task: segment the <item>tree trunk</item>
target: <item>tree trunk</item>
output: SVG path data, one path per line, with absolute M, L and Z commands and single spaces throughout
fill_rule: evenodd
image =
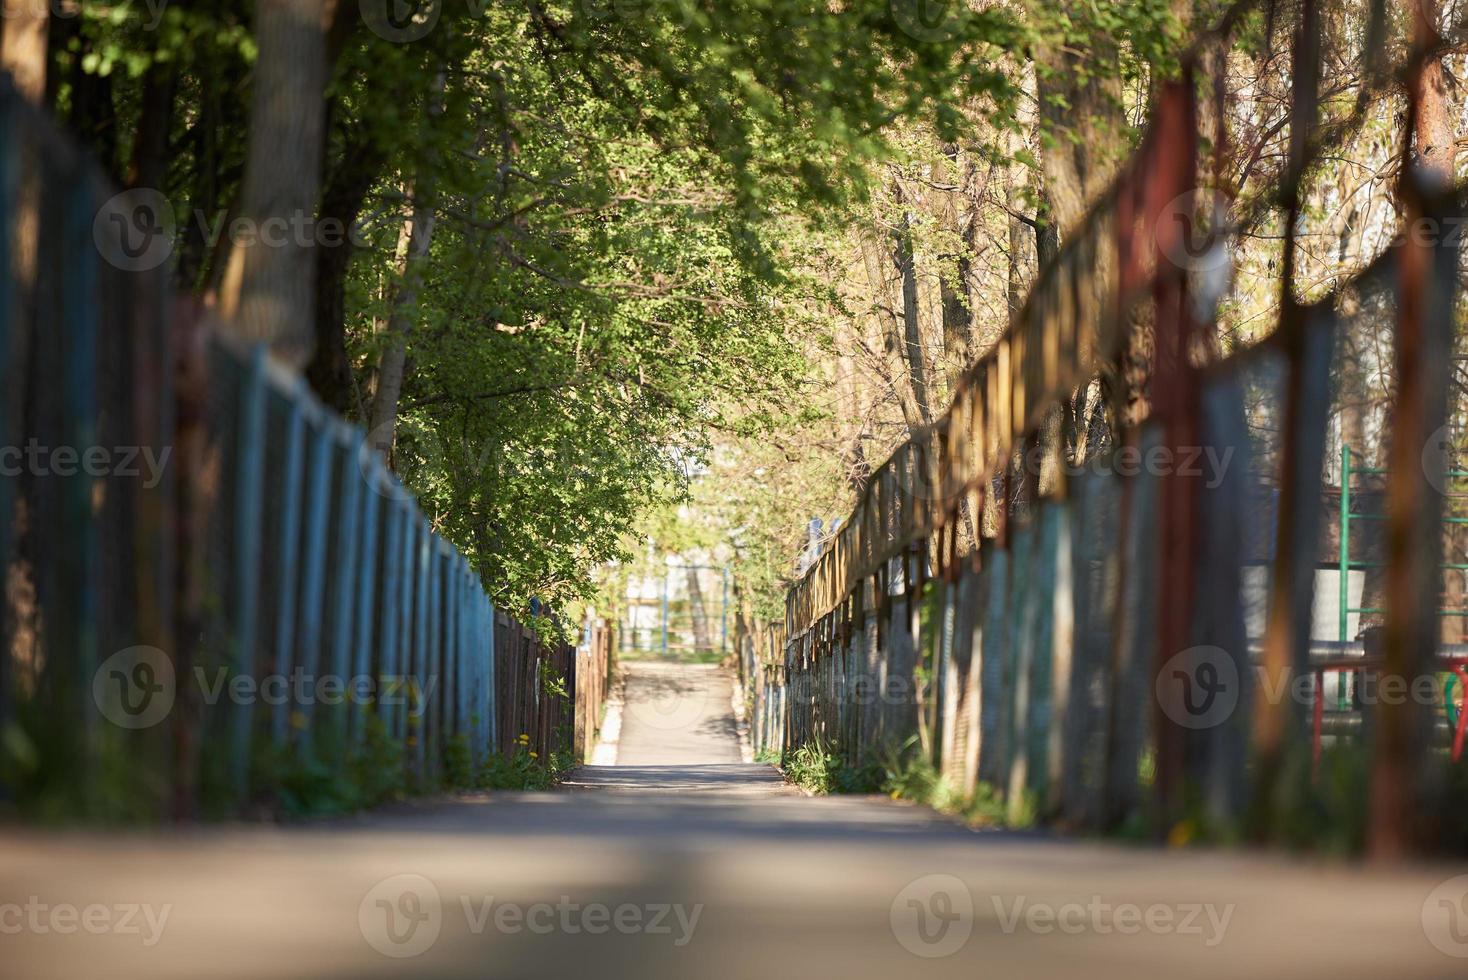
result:
M 1385 520 L 1385 622 L 1380 632 L 1381 652 L 1380 683 L 1397 682 L 1403 691 L 1440 669 L 1433 655 L 1440 641 L 1441 561 L 1444 539 L 1444 502 L 1421 484 L 1424 450 L 1446 420 L 1452 349 L 1451 326 L 1434 306 L 1439 299 L 1432 284 L 1436 256 L 1409 236 L 1400 261 L 1394 360 L 1396 388 L 1385 460 L 1387 470 Z M 1433 748 L 1436 707 L 1417 698 L 1383 698 L 1373 707 L 1371 725 L 1372 754 L 1367 809 L 1366 854 L 1379 861 L 1431 854 L 1446 819 L 1459 818 L 1442 807 L 1442 763 Z M 1403 184 L 1417 176 L 1444 189 L 1452 179 L 1455 149 L 1440 54 L 1429 54 L 1412 77 L 1415 106 L 1410 152 L 1403 162 Z M 1414 53 L 1432 49 L 1438 40 L 1435 0 L 1415 0 Z M 1409 220 L 1423 213 L 1404 196 L 1400 203 Z
M 405 221 L 403 232 L 409 243 L 403 263 L 403 272 L 387 325 L 387 344 L 380 359 L 368 437 L 369 445 L 390 460 L 407 360 L 407 345 L 416 313 L 418 291 L 421 284 L 422 262 L 430 246 L 435 218 L 432 209 L 420 197 Z
M 1418 83 L 1418 104 L 1415 133 L 1418 164 L 1444 186 L 1451 184 L 1456 173 L 1456 134 L 1453 122 L 1453 106 L 1448 95 L 1441 53 L 1425 59 Z M 1446 529 L 1444 563 L 1463 563 L 1468 552 L 1468 529 L 1461 525 L 1449 525 Z M 1464 606 L 1465 586 L 1463 571 L 1452 570 L 1444 573 L 1445 603 L 1455 610 Z M 1436 36 L 1439 22 L 1437 0 L 1417 0 L 1419 16 L 1431 30 L 1423 33 Z M 1445 617 L 1443 641 L 1462 642 L 1464 619 L 1460 617 Z
M 939 285 L 947 386 L 951 397 L 963 372 L 975 357 L 973 330 L 972 258 L 978 221 L 978 204 L 973 189 L 975 167 L 972 160 L 955 146 L 948 146 L 938 161 L 934 173 L 945 174 L 957 189 L 943 192 L 942 223 L 961 243 L 958 253 L 941 255 Z
M 1099 35 L 1085 53 L 1066 47 L 1045 45 L 1038 51 L 1036 81 L 1040 119 L 1051 140 L 1041 156 L 1046 198 L 1061 238 L 1071 233 L 1111 180 L 1115 166 L 1125 148 L 1121 139 L 1126 127 L 1121 100 L 1121 73 L 1117 68 L 1117 46 L 1114 40 Z
M 1020 217 L 1011 216 L 1008 221 L 1008 250 L 1006 304 L 1011 323 L 1022 309 L 1034 274 L 1024 258 L 1033 239 L 1033 232 Z
M 966 370 L 981 353 L 974 330 L 973 258 L 976 253 L 980 190 L 977 186 L 977 168 L 972 158 L 955 145 L 947 145 L 934 166 L 935 175 L 949 174 L 944 182 L 956 189 L 943 191 L 942 224 L 956 236 L 960 244 L 957 254 L 941 255 L 939 281 L 946 389 L 946 397 L 952 400 Z M 960 531 L 957 553 L 968 554 L 978 547 L 978 529 L 967 497 L 958 500 Z
M 897 400 L 909 430 L 915 430 L 926 423 L 911 385 L 904 379 L 906 359 L 902 350 L 906 345 L 901 314 L 898 309 L 901 304 L 901 277 L 888 275 L 885 240 L 863 235 L 860 245 L 875 318 L 886 356 L 880 367 L 885 382 Z
M 249 142 L 239 212 L 254 230 L 254 241 L 240 242 L 231 251 L 220 293 L 219 311 L 238 337 L 268 344 L 280 359 L 299 369 L 309 362 L 314 341 L 314 221 L 321 175 L 327 71 L 325 27 L 330 5 L 326 0 L 258 0 L 256 33 L 259 53 L 255 69 Z
M 21 96 L 36 105 L 43 105 L 46 94 L 48 47 L 49 5 L 31 0 L 3 0 L 3 22 L 0 27 L 0 69 L 11 74 L 15 87 Z
M 1005 207 L 1008 213 L 1007 257 L 1007 315 L 1010 322 L 1018 315 L 1033 284 L 1041 256 L 1044 248 L 1039 240 L 1040 228 L 1039 215 L 1033 223 L 1023 217 L 1026 206 L 1026 190 L 1030 179 L 1029 168 L 1015 157 L 1025 148 L 1023 139 L 1013 131 L 1006 134 L 1006 154 L 1009 158 L 1005 174 Z M 1021 118 L 1020 123 L 1022 127 L 1034 128 L 1034 120 Z
M 696 653 L 713 650 L 712 638 L 710 634 L 708 616 L 698 575 L 698 569 L 692 565 L 685 568 L 689 599 L 690 616 Z
M 308 381 L 323 402 L 346 416 L 359 409 L 351 366 L 346 349 L 345 288 L 354 248 L 348 231 L 359 217 L 368 193 L 386 164 L 386 156 L 377 141 L 361 136 L 362 130 L 357 130 L 343 148 L 339 163 L 330 173 L 323 191 L 320 211 L 323 227 L 342 228 L 344 232 L 340 240 L 322 241 L 316 255 L 315 350 L 307 372 Z
M 53 53 L 76 47 L 66 78 L 70 91 L 69 103 L 64 114 L 64 123 L 77 140 L 87 147 L 110 177 L 120 182 L 116 158 L 116 115 L 112 100 L 111 77 L 87 72 L 83 67 L 85 56 L 94 50 L 92 41 L 83 35 L 79 16 L 57 19 L 50 29 L 50 46 Z
M 1416 162 L 1422 168 L 1433 173 L 1446 184 L 1453 180 L 1456 162 L 1456 139 L 1441 52 L 1425 58 L 1418 81 L 1415 134 Z M 1438 20 L 1437 0 L 1416 0 L 1417 13 L 1426 26 L 1426 34 L 1436 39 Z
M 837 421 L 838 433 L 842 446 L 841 454 L 846 483 L 853 492 L 859 494 L 864 490 L 872 468 L 866 456 L 863 439 L 866 435 L 864 428 L 866 400 L 862 396 L 857 374 L 857 367 L 851 352 L 858 346 L 855 336 L 859 328 L 857 324 L 845 318 L 837 317 L 836 322 L 837 349 L 836 354 L 837 387 L 840 411 Z
M 1417 107 L 1413 130 L 1414 164 L 1443 184 L 1451 182 L 1456 170 L 1456 136 L 1440 53 L 1425 58 L 1416 85 Z M 1359 443 L 1351 443 L 1351 448 L 1364 454 L 1357 458 L 1356 466 L 1382 466 L 1384 448 L 1367 446 L 1364 434 L 1364 405 L 1368 398 L 1365 377 L 1358 360 L 1346 362 L 1355 367 L 1342 378 L 1343 395 L 1358 393 L 1362 407 L 1343 417 L 1343 435 L 1347 419 L 1360 430 Z M 1352 537 L 1366 537 L 1366 547 L 1355 559 L 1385 563 L 1384 528 L 1365 521 L 1355 525 Z M 1382 567 L 1366 568 L 1361 607 L 1383 609 L 1386 604 L 1386 570 Z M 1352 510 L 1383 512 L 1385 504 L 1385 484 L 1379 476 L 1359 480 L 1356 496 L 1362 503 Z M 1439 19 L 1437 0 L 1414 0 L 1413 9 L 1419 19 L 1418 38 L 1435 37 Z M 1448 525 L 1444 531 L 1444 562 L 1461 563 L 1468 541 L 1463 525 Z M 1447 604 L 1459 609 L 1464 601 L 1463 576 L 1458 571 L 1446 571 L 1442 582 Z M 1460 642 L 1464 623 L 1459 617 L 1446 617 L 1444 641 Z M 1362 613 L 1358 632 L 1386 626 L 1383 613 Z M 1396 207 L 1401 214 L 1407 203 L 1399 198 Z
M 127 186 L 152 188 L 166 194 L 167 170 L 169 158 L 169 140 L 173 114 L 176 75 L 171 62 L 160 62 L 154 64 L 145 77 L 141 101 L 141 109 L 129 172 L 126 179 Z
M 28 487 L 8 503 L 9 512 L 0 514 L 0 521 L 17 531 L 12 542 L 13 556 L 0 567 L 0 600 L 0 635 L 9 640 L 0 651 L 0 724 L 9 723 L 6 714 L 15 684 L 12 671 L 21 663 L 34 663 L 39 623 L 36 591 L 36 536 L 29 530 L 23 501 L 34 498 L 34 487 Z M 11 235 L 10 269 L 0 269 L 0 274 L 12 278 L 11 310 L 0 311 L 0 320 L 8 314 L 13 323 L 8 336 L 0 335 L 4 355 L 11 365 L 30 366 L 33 350 L 30 337 L 42 326 L 37 318 L 41 188 L 42 176 L 35 166 L 21 166 L 15 213 L 0 228 L 0 233 Z M 3 18 L 0 22 L 0 71 L 10 72 L 20 97 L 38 106 L 46 102 L 48 6 L 28 0 L 3 0 Z M 11 367 L 0 400 L 0 413 L 11 419 L 33 413 L 37 386 L 34 371 L 18 371 Z
M 196 215 L 203 215 L 212 223 L 234 215 L 223 213 L 230 184 L 235 180 L 238 165 L 229 166 L 221 149 L 220 134 L 233 134 L 247 125 L 246 108 L 236 93 L 240 82 L 221 65 L 206 63 L 196 67 L 197 102 L 193 109 L 188 141 L 194 158 L 198 161 L 184 190 L 190 207 Z M 224 266 L 228 261 L 228 235 L 221 234 L 218 241 L 209 241 L 204 221 L 188 220 L 179 230 L 175 284 L 181 290 L 203 294 L 217 293 Z
M 430 154 L 424 159 L 418 181 L 406 188 L 406 196 L 412 203 L 410 212 L 405 220 L 400 245 L 402 260 L 401 276 L 386 329 L 386 346 L 379 362 L 371 414 L 368 443 L 390 461 L 398 414 L 398 408 L 407 365 L 407 344 L 412 328 L 422 274 L 422 265 L 431 244 L 435 218 L 431 203 L 435 161 Z M 430 119 L 442 112 L 446 76 L 441 70 L 434 76 L 427 104 L 427 114 Z
M 899 227 L 894 236 L 893 260 L 900 275 L 903 326 L 902 349 L 917 418 L 908 420 L 910 429 L 931 423 L 932 415 L 929 399 L 925 350 L 922 337 L 915 260 L 910 229 L 910 210 L 899 185 L 896 189 L 896 199 L 903 212 Z
M 1124 153 L 1125 118 L 1121 101 L 1121 78 L 1116 41 L 1098 35 L 1086 51 L 1054 45 L 1042 45 L 1037 56 L 1036 86 L 1040 123 L 1051 140 L 1041 154 L 1043 214 L 1037 215 L 1036 249 L 1041 269 L 1058 253 L 1061 240 L 1075 232 L 1090 208 L 1109 187 L 1117 162 Z M 1104 365 L 1101 390 L 1112 407 L 1113 424 L 1140 417 L 1145 396 L 1146 372 L 1140 362 L 1151 352 L 1144 326 L 1134 323 L 1124 343 L 1119 369 Z M 1060 438 L 1079 461 L 1102 436 L 1092 430 L 1094 393 L 1088 388 L 1077 393 Z M 1102 263 L 1092 270 L 1090 299 L 1093 310 L 1104 310 L 1113 271 Z
M 1369 395 L 1364 358 L 1365 338 L 1360 335 L 1360 328 L 1347 319 L 1348 328 L 1341 332 L 1338 369 L 1340 434 L 1343 445 L 1350 448 L 1353 470 L 1380 466 L 1379 455 L 1368 437 L 1367 422 Z M 1353 521 L 1349 541 L 1351 561 L 1379 562 L 1384 555 L 1378 543 L 1382 529 L 1379 521 Z M 1380 513 L 1383 503 L 1380 478 L 1362 475 L 1351 481 L 1352 513 Z M 1363 577 L 1363 591 L 1356 607 L 1380 609 L 1384 602 L 1384 568 L 1368 567 L 1360 570 Z M 1365 630 L 1381 627 L 1383 620 L 1381 613 L 1359 613 L 1357 629 L 1342 639 L 1357 639 Z

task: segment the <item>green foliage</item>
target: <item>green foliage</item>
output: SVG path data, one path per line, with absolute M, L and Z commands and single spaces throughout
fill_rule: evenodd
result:
M 393 741 L 379 718 L 369 717 L 363 745 L 349 754 L 345 767 L 331 764 L 336 755 L 320 749 L 310 758 L 291 745 L 282 750 L 263 742 L 257 748 L 253 784 L 267 789 L 273 810 L 287 817 L 318 817 L 344 814 L 425 793 L 480 789 L 525 791 L 550 789 L 576 765 L 570 748 L 559 748 L 544 760 L 529 748 L 529 737 L 521 735 L 508 755 L 487 751 L 485 760 L 476 768 L 468 739 L 460 734 L 447 739 L 442 749 L 440 782 L 431 786 L 414 787 L 408 782 L 404 748 Z M 570 739 L 562 737 L 559 744 L 568 745 Z
M 256 739 L 251 780 L 274 810 L 288 817 L 340 815 L 375 806 L 407 795 L 405 758 L 402 746 L 394 740 L 380 717 L 372 713 L 366 718 L 364 739 L 350 750 L 335 745 L 329 736 L 330 726 L 320 726 L 326 739 L 311 753 L 294 744 L 277 745 L 271 738 Z M 214 766 L 208 769 L 222 772 L 224 767 Z M 221 802 L 221 813 L 230 812 Z M 345 766 L 337 762 L 345 756 Z
M 456 735 L 446 740 L 443 752 L 445 782 L 450 787 L 466 787 L 475 785 L 476 775 L 473 764 L 471 747 L 466 736 Z
M 930 579 L 924 583 L 919 601 L 919 637 L 918 661 L 914 669 L 914 679 L 919 691 L 931 694 L 943 624 L 944 603 L 943 589 L 940 582 Z
M 0 819 L 14 815 L 35 823 L 56 825 L 84 822 L 136 825 L 150 824 L 165 814 L 167 797 L 163 746 L 156 733 L 127 731 L 110 725 L 101 726 L 87 748 L 48 737 L 53 730 L 35 702 L 22 702 L 0 728 L 0 783 L 6 798 L 0 800 Z M 95 777 L 85 785 L 73 777 L 78 764 L 86 765 Z
M 481 768 L 475 784 L 478 788 L 517 791 L 547 789 L 555 782 L 548 767 L 543 767 L 525 746 L 518 745 L 508 756 L 492 755 Z
M 461 25 L 479 44 L 449 52 L 469 70 L 451 82 L 432 130 L 433 160 L 453 164 L 434 173 L 435 194 L 442 206 L 417 310 L 395 466 L 441 521 L 440 530 L 465 548 L 502 603 L 514 607 L 535 594 L 555 603 L 589 596 L 587 570 L 623 555 L 621 535 L 649 503 L 677 498 L 707 448 L 706 429 L 766 395 L 780 397 L 804 369 L 770 311 L 784 288 L 728 182 L 709 178 L 730 148 L 706 131 L 709 120 L 666 90 L 660 76 L 671 64 L 641 73 L 577 53 L 594 48 L 638 58 L 653 56 L 626 36 L 657 24 L 584 24 L 577 9 L 563 23 L 553 11 L 489 10 L 482 22 Z M 364 298 L 353 334 L 361 339 L 353 352 L 370 366 L 377 351 L 371 318 L 382 315 L 381 263 L 364 255 L 354 293 Z M 376 244 L 379 254 L 390 252 L 397 227 L 383 224 Z M 377 79 L 368 72 L 352 89 L 366 102 Z M 558 41 L 538 49 L 515 39 L 549 33 Z M 424 155 L 414 150 L 400 170 L 423 173 Z M 485 139 L 509 148 L 510 157 L 483 151 Z
M 372 392 L 401 275 L 398 241 L 405 212 L 423 202 L 436 221 L 415 300 L 401 309 L 412 325 L 393 465 L 504 606 L 521 609 L 536 595 L 557 607 L 593 596 L 591 569 L 627 557 L 629 535 L 643 514 L 687 500 L 689 479 L 711 460 L 714 432 L 761 438 L 780 428 L 810 429 L 822 415 L 802 396 L 831 318 L 852 317 L 831 287 L 829 237 L 862 218 L 882 160 L 923 164 L 900 139 L 909 125 L 946 142 L 973 141 L 979 122 L 1000 133 L 1019 126 L 1027 61 L 1043 42 L 1085 47 L 1095 37 L 1121 38 L 1120 55 L 1082 59 L 1080 72 L 1123 70 L 1138 80 L 1175 53 L 1176 21 L 1167 0 L 1070 5 L 948 4 L 935 24 L 916 3 L 852 0 L 835 8 L 821 0 L 652 0 L 636 3 L 443 4 L 436 27 L 415 43 L 392 43 L 357 24 L 334 34 L 322 200 L 358 219 L 341 301 L 352 394 L 341 401 L 360 421 Z M 120 184 L 136 178 L 139 134 L 162 126 L 168 159 L 157 163 L 180 224 L 176 279 L 201 294 L 216 289 L 227 252 L 199 222 L 219 222 L 239 201 L 257 46 L 247 8 L 215 1 L 179 7 L 86 3 L 56 32 L 56 109 Z M 771 616 L 801 529 L 749 479 L 748 492 L 731 496 L 724 533 L 742 529 L 735 562 L 758 615 Z M 788 488 L 807 517 L 845 512 L 834 454 L 801 454 Z M 790 447 L 764 445 L 748 460 L 750 472 L 789 465 Z
M 542 661 L 540 665 L 542 692 L 547 695 L 569 703 L 571 698 L 566 686 L 566 678 L 554 673 L 547 662 Z
M 1137 764 L 1137 780 L 1138 786 L 1145 790 L 1150 789 L 1155 782 L 1156 774 L 1156 756 L 1155 749 L 1150 745 L 1146 745 L 1139 754 Z
M 577 764 L 569 747 L 555 750 L 548 759 L 542 760 L 529 748 L 529 736 L 521 734 L 508 757 L 494 752 L 481 767 L 473 784 L 476 788 L 520 791 L 549 789 L 561 780 Z M 560 744 L 567 745 L 570 739 L 563 737 Z
M 938 771 L 912 738 L 899 747 L 887 746 L 880 754 L 880 762 L 851 767 L 821 744 L 803 745 L 785 754 L 781 768 L 789 780 L 807 791 L 818 794 L 882 792 L 894 799 L 916 803 L 959 818 L 972 826 L 1028 827 L 1035 822 L 1037 815 L 1036 801 L 1028 796 L 1010 805 L 994 787 L 981 782 L 972 794 L 965 794 Z M 780 763 L 778 754 L 765 752 L 756 756 L 756 761 Z
M 819 745 L 807 744 L 787 754 L 783 763 L 783 771 L 790 781 L 810 792 L 818 794 L 841 793 L 865 793 L 876 792 L 881 788 L 880 771 L 874 766 L 852 767 Z
M 512 3 L 443 5 L 437 27 L 413 44 L 392 43 L 359 26 L 345 33 L 330 79 L 323 201 L 360 200 L 347 214 L 360 217 L 341 302 L 357 418 L 370 397 L 401 275 L 397 250 L 403 215 L 414 202 L 430 205 L 437 221 L 415 301 L 400 310 L 413 323 L 393 463 L 442 532 L 467 554 L 501 605 L 520 609 L 535 595 L 557 607 L 592 596 L 590 570 L 626 556 L 626 537 L 642 513 L 685 498 L 689 479 L 709 459 L 712 432 L 756 434 L 809 414 L 799 395 L 808 364 L 808 299 L 828 300 L 829 282 L 805 263 L 820 230 L 843 225 L 864 198 L 894 119 L 921 118 L 949 139 L 969 124 L 955 100 L 1000 120 L 1012 117 L 1021 92 L 1003 63 L 1025 40 L 1013 11 L 955 6 L 939 32 L 915 30 L 905 5 L 863 0 L 833 8 L 817 0 L 701 4 L 688 0 L 633 4 Z M 58 111 L 121 184 L 135 168 L 135 135 L 160 122 L 168 135 L 165 186 L 181 225 L 175 276 L 183 287 L 203 293 L 217 286 L 223 256 L 195 220 L 217 221 L 237 203 L 248 132 L 251 69 L 257 53 L 247 11 L 218 2 L 162 9 L 86 4 L 58 53 Z M 750 562 L 785 561 L 789 535 L 751 530 Z M 149 86 L 163 86 L 165 115 L 144 126 Z
M 883 790 L 896 799 L 905 799 L 962 819 L 971 826 L 1028 827 L 1037 819 L 1035 801 L 1027 797 L 1008 803 L 998 789 L 980 781 L 972 794 L 966 794 L 935 768 L 926 754 L 918 750 L 915 739 L 911 739 L 902 747 L 895 750 L 890 749 L 883 754 Z
M 1444 761 L 1443 796 L 1438 824 L 1442 829 L 1443 836 L 1440 843 L 1444 852 L 1462 856 L 1468 854 L 1468 819 L 1463 818 L 1468 812 L 1468 758 L 1458 762 Z
M 1310 760 L 1304 753 L 1296 753 L 1280 783 L 1288 788 L 1279 800 L 1269 825 L 1278 839 L 1296 848 L 1341 856 L 1360 853 L 1365 844 L 1370 760 L 1359 744 L 1343 742 L 1323 749 L 1317 770 L 1312 771 Z M 1229 841 L 1228 828 L 1211 828 L 1200 819 L 1200 837 Z

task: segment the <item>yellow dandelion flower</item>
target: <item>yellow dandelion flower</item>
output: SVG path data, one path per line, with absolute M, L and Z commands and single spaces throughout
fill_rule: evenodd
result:
M 1191 820 L 1183 820 L 1174 826 L 1169 833 L 1167 840 L 1169 846 L 1179 848 L 1188 846 L 1197 835 L 1197 825 Z

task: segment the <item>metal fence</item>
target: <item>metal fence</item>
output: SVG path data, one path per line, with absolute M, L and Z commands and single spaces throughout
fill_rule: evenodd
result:
M 199 303 L 170 295 L 163 266 L 129 249 L 129 222 L 148 217 L 142 201 L 114 198 L 92 165 L 0 77 L 0 352 L 7 384 L 0 405 L 0 564 L 5 570 L 4 650 L 0 655 L 0 801 L 34 817 L 137 818 L 250 813 L 261 806 L 320 810 L 368 804 L 400 792 L 474 784 L 494 762 L 534 752 L 540 766 L 573 745 L 581 696 L 599 696 L 609 645 L 599 636 L 582 651 L 549 641 L 494 608 L 466 558 L 440 535 L 357 429 L 322 407 L 300 379 L 212 330 Z
M 1375 315 L 1393 337 L 1396 385 L 1387 472 L 1385 625 L 1379 642 L 1354 663 L 1380 680 L 1440 692 L 1436 646 L 1441 461 L 1425 455 L 1445 417 L 1460 264 L 1454 235 L 1404 237 L 1360 275 L 1313 303 L 1297 300 L 1295 237 L 1305 176 L 1342 134 L 1316 126 L 1320 28 L 1316 3 L 1299 4 L 1287 178 L 1272 201 L 1284 227 L 1278 321 L 1267 338 L 1231 356 L 1206 358 L 1212 326 L 1195 301 L 1200 281 L 1186 225 L 1170 211 L 1202 196 L 1202 133 L 1220 154 L 1228 136 L 1221 88 L 1203 76 L 1198 55 L 1221 50 L 1251 4 L 1239 3 L 1184 61 L 1181 78 L 1159 88 L 1148 130 L 1111 189 L 1071 234 L 996 347 L 966 374 L 945 417 L 898 449 L 872 476 L 850 518 L 789 595 L 784 623 L 750 638 L 766 647 L 751 678 L 759 747 L 783 751 L 814 744 L 856 765 L 872 761 L 883 746 L 911 746 L 957 789 L 972 795 L 982 782 L 1005 799 L 1012 817 L 1031 811 L 1071 826 L 1105 829 L 1144 823 L 1165 834 L 1184 824 L 1263 838 L 1287 836 L 1312 791 L 1309 714 L 1325 695 L 1293 683 L 1312 678 L 1310 631 L 1319 547 L 1328 422 L 1336 395 L 1332 346 L 1347 317 Z M 1361 775 L 1343 791 L 1377 853 L 1428 846 L 1443 825 L 1442 784 L 1447 752 L 1436 693 L 1368 705 L 1365 737 L 1344 742 Z M 1455 227 L 1461 198 L 1403 166 L 1404 226 Z M 1104 377 L 1107 390 L 1141 398 L 1117 407 L 1099 452 L 1077 402 Z M 1408 105 L 1421 55 L 1439 39 L 1423 35 L 1401 74 L 1381 73 L 1376 94 L 1404 80 Z M 1209 451 L 1233 460 L 1214 484 L 1183 464 Z M 1267 522 L 1252 505 L 1262 484 L 1276 503 Z
M 728 567 L 684 564 L 667 564 L 656 578 L 656 587 L 651 587 L 653 575 L 635 575 L 618 601 L 622 608 L 617 624 L 619 650 L 628 656 L 648 655 L 666 657 L 721 658 L 728 652 L 730 637 L 730 573 Z

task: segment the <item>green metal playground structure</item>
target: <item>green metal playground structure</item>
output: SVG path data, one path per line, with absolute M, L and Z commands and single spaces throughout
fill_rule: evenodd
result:
M 725 656 L 730 649 L 729 618 L 731 595 L 730 571 L 727 567 L 692 564 L 673 564 L 667 566 L 661 578 L 659 595 L 638 601 L 641 605 L 657 604 L 659 611 L 656 626 L 629 625 L 627 616 L 619 620 L 619 650 L 624 654 L 651 654 L 663 658 L 709 655 Z M 717 610 L 708 610 L 701 598 L 696 604 L 690 595 L 678 600 L 673 596 L 669 580 L 673 573 L 697 573 L 703 571 L 718 572 L 721 578 Z M 709 642 L 703 645 L 697 641 L 701 624 Z M 693 642 L 682 642 L 687 637 Z
M 1349 615 L 1384 614 L 1384 608 L 1364 605 L 1366 598 L 1363 589 L 1362 606 L 1351 606 L 1348 574 L 1352 571 L 1386 567 L 1386 562 L 1351 558 L 1350 533 L 1353 522 L 1386 521 L 1387 514 L 1363 512 L 1353 513 L 1351 509 L 1351 480 L 1353 476 L 1385 476 L 1387 469 L 1354 465 L 1350 446 L 1343 443 L 1341 451 L 1340 497 L 1338 636 L 1342 651 L 1356 639 L 1349 635 Z M 1460 645 L 1441 650 L 1444 709 L 1453 738 L 1452 757 L 1456 761 L 1462 757 L 1468 721 L 1468 712 L 1464 711 L 1464 693 L 1468 688 L 1468 650 Z M 1355 687 L 1365 663 L 1358 657 L 1343 657 L 1315 664 L 1316 686 L 1314 717 L 1315 754 L 1319 758 L 1324 704 L 1324 674 L 1330 670 L 1352 678 L 1351 688 Z M 1347 683 L 1338 684 L 1338 710 L 1344 711 L 1350 708 Z M 1439 617 L 1468 617 L 1468 608 L 1439 608 Z M 1449 511 L 1442 519 L 1444 527 L 1468 524 L 1468 517 L 1452 515 Z M 1445 481 L 1468 481 L 1468 470 L 1446 470 Z M 1439 564 L 1442 571 L 1468 571 L 1468 563 L 1448 561 Z

